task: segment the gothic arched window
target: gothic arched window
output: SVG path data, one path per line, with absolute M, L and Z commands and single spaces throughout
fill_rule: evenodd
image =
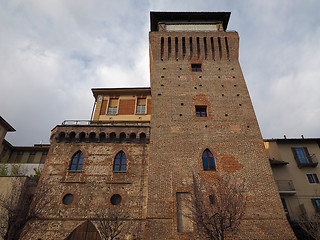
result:
M 216 170 L 215 161 L 215 160 L 211 152 L 208 149 L 204 150 L 204 151 L 202 155 L 203 165 L 203 169 L 206 170 Z
M 80 150 L 78 151 L 73 155 L 70 167 L 69 171 L 70 170 L 76 171 L 80 171 L 82 170 L 82 166 L 84 157 L 83 153 Z
M 114 161 L 113 170 L 114 171 L 126 171 L 126 156 L 124 152 L 122 151 L 120 151 L 115 157 Z

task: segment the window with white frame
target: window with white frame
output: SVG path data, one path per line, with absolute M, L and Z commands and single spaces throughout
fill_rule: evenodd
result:
M 117 98 L 115 99 L 110 99 L 107 113 L 109 115 L 116 115 L 118 111 L 118 100 Z
M 139 98 L 137 99 L 136 114 L 145 114 L 146 112 L 146 98 Z
M 317 174 L 313 173 L 315 174 L 306 174 L 306 175 L 308 179 L 309 183 L 314 184 L 319 184 L 319 180 L 317 176 Z

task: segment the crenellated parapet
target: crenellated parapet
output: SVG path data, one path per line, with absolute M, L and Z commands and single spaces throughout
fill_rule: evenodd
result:
M 149 143 L 150 135 L 150 126 L 134 126 L 112 125 L 108 126 L 102 125 L 58 125 L 53 129 L 51 137 L 51 142 L 54 141 L 58 143 L 69 143 L 73 142 L 80 143 L 78 142 L 93 143 L 101 143 L 105 142 L 120 143 Z

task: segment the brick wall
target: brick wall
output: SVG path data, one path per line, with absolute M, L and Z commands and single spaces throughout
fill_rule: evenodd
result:
M 150 41 L 152 101 L 151 136 L 150 153 L 147 225 L 149 230 L 146 234 L 146 239 L 157 235 L 156 239 L 194 239 L 189 233 L 177 233 L 176 208 L 176 193 L 182 191 L 189 192 L 192 181 L 192 173 L 199 174 L 209 182 L 214 179 L 215 171 L 203 171 L 201 155 L 207 147 L 215 156 L 217 172 L 224 174 L 231 174 L 240 180 L 245 182 L 249 197 L 248 208 L 239 233 L 239 239 L 291 239 L 295 238 L 286 219 L 274 181 L 268 159 L 264 151 L 262 138 L 238 59 L 239 38 L 237 32 L 151 32 L 149 36 Z M 208 117 L 196 117 L 195 110 L 195 105 L 206 105 Z M 202 72 L 192 72 L 190 66 L 195 63 L 201 64 Z M 183 38 L 185 39 L 185 53 L 182 46 Z M 177 54 L 174 42 L 178 39 Z M 190 50 L 190 38 L 192 38 L 192 54 Z M 211 38 L 214 44 L 213 53 L 211 49 Z M 207 50 L 204 46 L 205 38 L 207 43 Z M 171 48 L 168 45 L 171 38 Z M 274 228 L 278 229 L 275 233 Z

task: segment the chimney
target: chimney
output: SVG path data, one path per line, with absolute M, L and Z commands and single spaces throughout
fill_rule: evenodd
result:
M 284 139 L 286 139 L 286 135 L 284 135 Z
M 301 135 L 301 138 L 304 139 L 304 137 L 305 136 Z

